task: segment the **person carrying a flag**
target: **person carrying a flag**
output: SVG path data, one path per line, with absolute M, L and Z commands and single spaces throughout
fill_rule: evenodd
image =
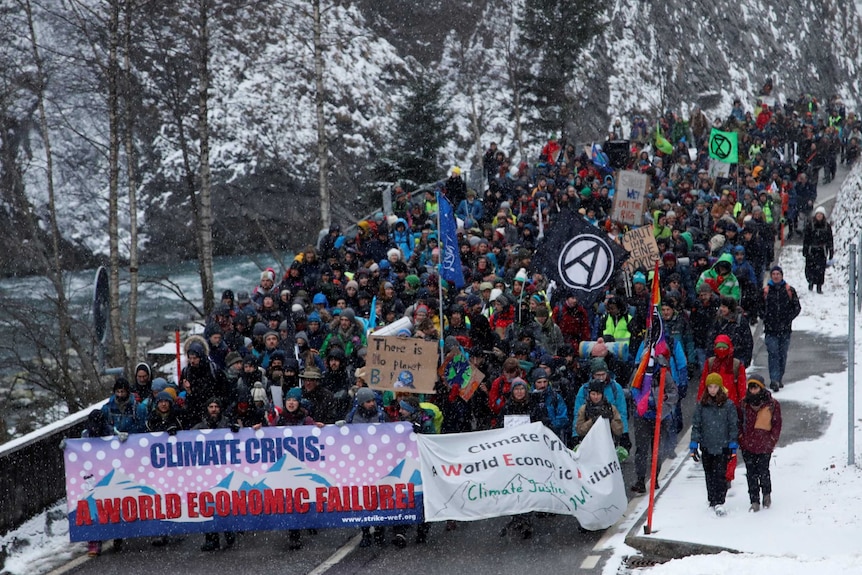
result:
M 662 401 L 659 451 L 656 478 L 660 472 L 662 460 L 673 451 L 675 435 L 671 428 L 673 412 L 678 401 L 678 389 L 669 368 L 670 350 L 662 338 L 655 346 L 655 354 L 653 365 L 649 366 L 639 386 L 634 381 L 631 387 L 633 400 L 637 408 L 634 415 L 634 440 L 636 448 L 635 457 L 636 482 L 631 486 L 631 491 L 636 494 L 646 493 L 646 479 L 653 454 L 652 453 L 655 432 L 658 402 Z M 665 372 L 664 395 L 659 397 L 660 380 L 662 368 L 667 368 Z M 655 487 L 659 488 L 657 480 Z

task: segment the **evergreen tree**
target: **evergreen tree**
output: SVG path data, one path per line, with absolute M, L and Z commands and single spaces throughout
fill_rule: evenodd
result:
M 578 54 L 585 49 L 593 38 L 601 33 L 605 24 L 601 22 L 605 7 L 604 3 L 593 0 L 526 0 L 519 24 L 521 32 L 519 40 L 529 65 L 525 67 L 520 83 L 523 100 L 537 109 L 537 116 L 530 122 L 533 128 L 543 132 L 554 133 L 561 131 L 572 118 L 577 96 L 568 88 L 578 71 Z
M 439 179 L 440 173 L 439 152 L 450 136 L 451 117 L 442 90 L 443 83 L 439 80 L 427 77 L 420 74 L 409 81 L 407 95 L 397 111 L 397 132 L 394 140 L 395 148 L 389 151 L 391 158 L 395 163 L 401 178 L 421 184 Z

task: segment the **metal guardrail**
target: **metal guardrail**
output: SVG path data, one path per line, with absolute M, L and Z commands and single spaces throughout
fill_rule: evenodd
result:
M 10 531 L 66 496 L 63 454 L 59 446 L 62 439 L 80 437 L 90 410 L 102 408 L 107 399 L 22 437 L 15 439 L 0 446 L 0 502 L 0 535 Z

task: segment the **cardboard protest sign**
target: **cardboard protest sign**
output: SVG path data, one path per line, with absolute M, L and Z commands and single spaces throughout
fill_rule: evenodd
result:
M 618 176 L 612 211 L 612 219 L 628 225 L 639 225 L 643 223 L 643 214 L 645 209 L 648 180 L 647 175 L 634 171 L 621 171 Z
M 622 237 L 622 242 L 623 246 L 629 253 L 629 258 L 627 262 L 633 269 L 641 268 L 652 269 L 655 263 L 661 256 L 651 226 L 644 226 L 628 231 Z
M 366 363 L 368 370 L 368 383 L 370 388 L 378 390 L 388 390 L 415 393 L 433 394 L 437 376 L 437 364 L 439 348 L 437 343 L 415 338 L 381 337 L 372 335 L 368 341 Z
M 174 437 L 164 433 L 131 434 L 124 443 L 115 436 L 67 440 L 64 455 L 70 540 L 80 541 L 204 532 L 270 530 L 403 524 L 421 522 L 423 505 L 417 446 L 411 426 L 398 423 L 368 425 L 264 427 L 257 431 L 246 427 L 235 433 L 228 429 L 179 431 Z
M 460 397 L 465 401 L 469 402 L 472 397 L 479 386 L 485 378 L 485 376 L 479 369 L 472 365 L 471 372 L 471 378 L 468 384 L 460 389 Z

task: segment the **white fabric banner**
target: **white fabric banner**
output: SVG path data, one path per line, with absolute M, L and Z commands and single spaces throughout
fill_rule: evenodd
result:
M 622 473 L 611 435 L 609 423 L 603 419 L 596 423 L 575 452 L 568 449 L 553 432 L 539 422 L 524 426 L 469 433 L 441 435 L 418 435 L 418 439 L 424 495 L 425 521 L 459 520 L 468 521 L 538 511 L 574 515 L 584 529 L 595 530 L 608 528 L 621 517 L 628 505 Z

